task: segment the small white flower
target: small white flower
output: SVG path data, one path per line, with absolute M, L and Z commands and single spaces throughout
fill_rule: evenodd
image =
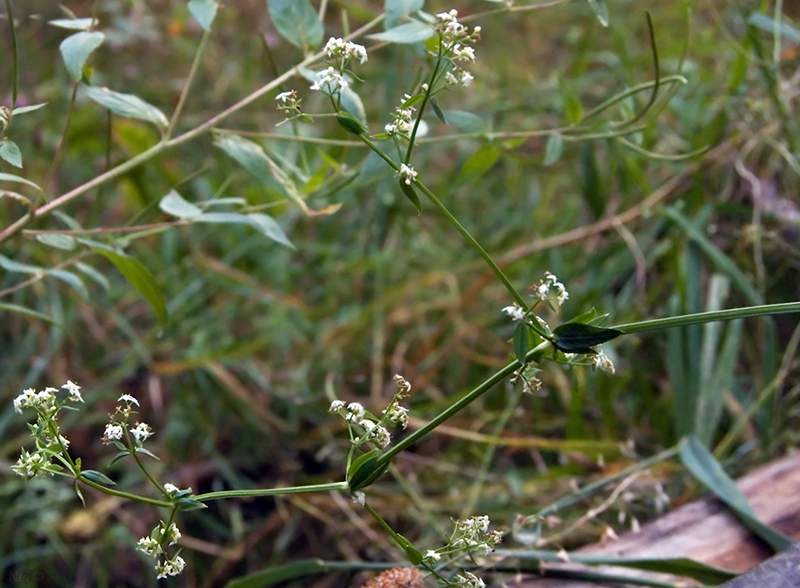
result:
M 464 61 L 474 61 L 475 59 L 474 48 L 467 46 L 461 46 L 460 44 L 456 44 L 452 50 L 452 54 L 454 59 Z
M 402 376 L 398 374 L 393 375 L 398 388 L 398 394 L 404 397 L 409 395 L 411 391 L 412 387 L 410 383 Z
M 279 101 L 285 103 L 290 99 L 294 97 L 295 93 L 294 89 L 293 91 L 288 91 L 279 93 L 274 100 Z
M 129 404 L 135 404 L 137 407 L 140 406 L 138 400 L 132 396 L 127 394 L 123 394 L 118 398 L 118 402 L 125 402 Z
M 365 409 L 361 404 L 356 402 L 352 402 L 346 407 L 350 414 L 347 416 L 347 420 L 353 420 L 359 424 L 363 419 L 365 414 Z
M 179 492 L 179 488 L 174 485 L 170 483 L 165 483 L 164 485 L 164 489 L 168 494 L 173 495 Z
M 508 306 L 501 309 L 514 321 L 524 321 L 526 317 L 525 311 L 520 307 L 515 304 L 512 306 Z
M 436 552 L 437 551 L 432 550 L 428 550 L 425 555 L 425 559 L 431 561 L 437 561 L 441 559 L 441 555 Z
M 331 404 L 329 410 L 329 412 L 337 412 L 345 406 L 345 402 L 341 400 L 334 400 Z
M 438 13 L 436 16 L 440 21 L 445 22 L 452 22 L 456 21 L 458 14 L 457 9 L 453 9 L 447 12 Z
M 159 533 L 164 536 L 164 541 L 168 541 L 170 545 L 176 545 L 181 536 L 181 534 L 175 523 L 173 523 L 165 530 L 163 527 Z
M 130 433 L 133 434 L 137 441 L 144 441 L 151 436 L 152 436 L 153 432 L 152 428 L 148 424 L 144 423 L 137 423 L 136 428 L 130 429 Z
M 155 567 L 157 574 L 157 579 L 163 579 L 169 576 L 174 576 L 180 574 L 183 570 L 185 566 L 185 562 L 182 557 L 178 556 L 172 560 L 165 561 L 164 564 L 157 563 Z
M 340 73 L 338 73 L 332 66 L 316 74 L 317 79 L 311 87 L 312 90 L 319 91 L 323 90 L 328 92 L 332 91 L 330 84 L 332 84 L 342 89 L 347 88 L 349 84 Z
M 459 81 L 462 86 L 466 87 L 470 86 L 474 78 L 469 72 L 462 70 L 461 77 Z
M 398 174 L 402 180 L 407 185 L 411 185 L 413 181 L 417 178 L 418 174 L 413 167 L 410 167 L 405 164 L 401 164 Z
M 103 436 L 105 441 L 109 442 L 113 440 L 120 440 L 122 437 L 124 431 L 122 426 L 115 424 L 111 423 L 107 425 Z
M 141 551 L 146 554 L 155 557 L 161 552 L 161 548 L 157 540 L 153 539 L 149 537 L 144 537 L 138 540 L 137 546 L 137 550 Z
M 53 472 L 48 472 L 45 468 L 51 465 L 50 459 L 45 454 L 38 452 L 32 454 L 23 450 L 17 462 L 11 469 L 18 475 L 29 479 L 35 476 L 53 475 Z
M 70 400 L 74 402 L 83 402 L 83 400 L 80 391 L 80 387 L 72 382 L 68 380 L 66 384 L 61 387 L 63 389 L 67 389 L 70 396 Z
M 605 354 L 601 349 L 597 354 L 591 355 L 589 359 L 591 363 L 594 368 L 599 369 L 609 374 L 613 375 L 615 372 L 615 368 L 612 362 Z
M 452 72 L 448 71 L 445 76 L 445 81 L 447 85 L 454 85 L 458 83 L 458 79 L 456 77 Z
M 325 46 L 324 51 L 329 58 L 335 56 L 340 56 L 345 60 L 358 59 L 362 64 L 368 60 L 368 56 L 365 47 L 351 42 L 345 42 L 344 39 L 331 37 Z
M 362 491 L 357 491 L 352 494 L 352 496 L 353 502 L 360 503 L 358 504 L 365 505 L 365 503 L 366 497 L 364 492 Z

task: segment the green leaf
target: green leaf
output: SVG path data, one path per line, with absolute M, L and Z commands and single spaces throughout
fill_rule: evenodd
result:
M 152 458 L 160 461 L 160 459 L 154 454 L 148 450 L 143 447 L 136 447 L 135 452 L 137 453 L 141 453 L 148 456 Z
M 347 481 L 352 493 L 360 489 L 368 486 L 374 482 L 384 474 L 388 468 L 390 462 L 386 462 L 383 466 L 378 466 L 378 457 L 383 453 L 379 450 L 375 449 L 363 454 L 353 461 L 347 475 Z
M 422 563 L 423 558 L 419 550 L 416 549 L 410 541 L 398 533 L 396 536 L 397 541 L 403 549 L 412 565 L 416 566 Z
M 355 135 L 360 135 L 365 133 L 365 130 L 358 120 L 347 112 L 340 112 L 337 116 L 337 121 L 342 128 L 346 130 L 346 131 Z
M 77 245 L 75 239 L 68 235 L 54 234 L 40 234 L 36 236 L 37 241 L 49 246 L 59 249 L 71 251 L 75 249 Z
M 605 3 L 605 0 L 588 0 L 590 6 L 593 12 L 600 22 L 602 26 L 607 27 L 609 23 L 609 14 L 607 6 Z
M 21 314 L 47 322 L 53 325 L 63 331 L 65 331 L 64 327 L 54 319 L 42 313 L 29 309 L 25 307 L 13 304 L 0 303 L 0 310 L 4 310 L 10 312 L 15 312 Z
M 172 190 L 159 201 L 159 207 L 163 212 L 176 217 L 184 219 L 198 219 L 203 213 L 201 208 L 187 201 L 176 191 Z
M 191 0 L 188 4 L 188 8 L 191 13 L 205 31 L 209 31 L 210 30 L 216 15 L 218 7 L 218 3 L 213 0 Z
M 501 154 L 501 149 L 495 145 L 489 143 L 480 146 L 473 155 L 469 157 L 462 167 L 459 178 L 463 179 L 467 178 L 474 179 L 481 176 L 490 170 L 498 160 Z
M 579 98 L 571 82 L 559 77 L 559 85 L 563 103 L 564 113 L 568 121 L 572 123 L 577 123 L 583 118 L 583 109 Z
M 380 33 L 372 34 L 367 36 L 368 39 L 380 42 L 403 44 L 407 44 L 418 43 L 427 40 L 435 35 L 435 30 L 431 25 L 418 21 L 411 21 Z
M 359 95 L 349 87 L 346 87 L 340 93 L 342 110 L 353 117 L 363 125 L 366 126 L 367 122 L 366 112 L 362 101 Z
M 12 111 L 12 115 L 16 116 L 19 115 L 29 113 L 37 110 L 47 105 L 48 103 L 39 104 L 21 107 L 16 108 Z
M 561 158 L 564 150 L 564 141 L 562 136 L 556 132 L 549 135 L 545 151 L 543 165 L 550 166 Z
M 689 437 L 682 447 L 680 454 L 685 467 L 702 483 L 708 488 L 729 507 L 743 523 L 777 551 L 785 550 L 793 544 L 792 540 L 778 531 L 758 520 L 757 515 L 742 492 L 725 472 L 719 463 L 697 438 Z
M 36 184 L 31 181 L 16 175 L 4 173 L 0 173 L 0 182 L 6 182 L 21 183 L 32 187 L 36 189 L 37 191 L 42 192 L 41 188 Z
M 513 346 L 515 355 L 518 361 L 525 366 L 527 353 L 530 349 L 530 335 L 528 326 L 522 321 L 518 321 L 515 327 L 513 337 Z
M 454 126 L 463 133 L 481 133 L 487 130 L 484 121 L 478 116 L 470 112 L 455 110 L 449 110 L 445 112 L 448 123 Z
M 553 331 L 553 344 L 556 349 L 565 353 L 596 353 L 591 347 L 612 340 L 623 333 L 615 329 L 597 327 L 585 324 L 568 322 L 560 325 Z
M 402 103 L 400 108 L 405 109 L 409 108 L 416 105 L 424 99 L 424 94 L 415 94 Z
M 184 497 L 182 498 L 178 498 L 174 500 L 174 504 L 178 507 L 178 510 L 182 511 L 186 511 L 203 509 L 208 508 L 205 504 L 199 501 L 189 497 Z
M 167 324 L 168 316 L 167 309 L 160 289 L 155 279 L 148 269 L 137 259 L 118 252 L 94 246 L 92 249 L 97 253 L 109 259 L 128 281 L 132 285 L 139 291 L 151 306 L 157 315 L 159 322 L 163 325 Z
M 758 11 L 754 11 L 747 17 L 747 22 L 752 25 L 771 35 L 775 33 L 775 19 L 772 15 L 768 15 Z M 800 42 L 800 31 L 786 22 L 780 22 L 778 26 L 782 38 L 790 42 L 796 43 Z
M 157 108 L 134 95 L 115 92 L 108 89 L 88 86 L 84 86 L 84 90 L 89 98 L 120 116 L 144 120 L 166 129 L 169 123 L 165 115 Z
M 310 48 L 318 46 L 322 41 L 324 32 L 323 26 L 318 16 L 317 12 L 308 0 L 268 0 L 267 4 L 272 21 L 279 33 L 292 44 L 304 50 Z
M 307 559 L 296 562 L 267 568 L 263 570 L 232 580 L 225 585 L 225 588 L 262 588 L 286 581 L 304 577 L 310 575 L 323 573 L 329 571 L 329 567 L 323 560 L 317 559 Z
M 292 249 L 296 248 L 288 239 L 283 231 L 276 221 L 271 217 L 267 215 L 259 213 L 253 213 L 246 215 L 237 213 L 225 212 L 214 212 L 202 214 L 194 220 L 201 223 L 238 224 L 245 224 L 251 226 L 268 238 Z
M 430 101 L 432 107 L 435 114 L 440 121 L 445 124 L 448 124 L 444 113 L 439 106 L 435 98 L 431 98 Z
M 412 13 L 423 9 L 424 5 L 424 0 L 386 0 L 384 6 L 385 17 L 384 20 L 385 29 L 391 29 L 396 27 Z
M 44 268 L 22 263 L 8 258 L 0 254 L 0 267 L 10 272 L 33 274 L 33 275 L 45 273 L 48 271 Z
M 95 470 L 86 470 L 80 473 L 84 477 L 89 480 L 95 483 L 107 486 L 113 486 L 117 484 L 112 480 L 100 472 Z
M 405 180 L 402 178 L 400 178 L 399 183 L 400 188 L 403 193 L 410 202 L 414 205 L 418 212 L 418 216 L 422 213 L 422 208 L 420 200 L 413 185 L 406 184 Z
M 0 158 L 12 165 L 19 168 L 23 168 L 21 153 L 18 146 L 12 141 L 7 139 L 0 142 Z
M 60 45 L 60 49 L 66 66 L 68 71 L 75 82 L 80 81 L 83 75 L 83 69 L 89 56 L 104 42 L 105 38 L 104 34 L 100 32 L 80 32 L 66 38 Z
M 111 461 L 108 465 L 109 468 L 117 462 L 123 458 L 128 456 L 132 454 L 126 449 L 124 449 L 119 452 Z
M 93 19 L 89 18 L 84 18 L 80 19 L 60 19 L 48 21 L 48 24 L 61 28 L 71 30 L 82 30 L 84 31 L 89 29 L 93 26 Z M 97 23 L 96 19 L 94 23 Z

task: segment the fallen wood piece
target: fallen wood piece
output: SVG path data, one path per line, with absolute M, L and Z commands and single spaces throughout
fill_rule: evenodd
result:
M 639 532 L 624 533 L 618 540 L 584 547 L 578 552 L 620 557 L 653 558 L 673 558 L 686 557 L 713 566 L 743 572 L 755 567 L 773 555 L 770 549 L 754 535 L 715 497 L 710 496 L 680 507 L 642 526 Z M 782 532 L 794 540 L 800 539 L 800 502 L 797 497 L 800 486 L 800 452 L 759 467 L 736 482 L 749 500 L 760 520 Z M 523 588 L 598 588 L 596 583 L 550 578 L 526 576 L 506 585 Z M 678 578 L 603 566 L 587 568 L 573 564 L 548 564 L 546 568 L 564 570 L 592 570 L 596 572 L 607 572 L 616 576 L 625 575 L 677 582 Z M 774 584 L 736 584 L 736 588 L 770 586 Z M 800 555 L 795 551 L 795 562 Z

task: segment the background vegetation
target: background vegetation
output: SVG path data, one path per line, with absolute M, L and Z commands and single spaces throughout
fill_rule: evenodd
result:
M 318 483 L 343 479 L 348 444 L 342 421 L 326 413 L 332 397 L 382 409 L 393 394 L 395 372 L 412 382 L 412 430 L 508 362 L 513 324 L 499 310 L 511 302 L 506 291 L 441 215 L 428 205 L 420 217 L 398 189 L 392 171 L 329 120 L 280 127 L 272 93 L 221 124 L 226 129 L 326 139 L 315 143 L 252 137 L 295 176 L 312 208 L 342 204 L 335 214 L 309 217 L 214 146 L 210 133 L 179 146 L 89 193 L 0 247 L 0 302 L 34 309 L 59 325 L 0 308 L 0 516 L 3 583 L 81 586 L 156 585 L 147 560 L 131 548 L 159 518 L 156 509 L 88 493 L 86 510 L 60 479 L 20 480 L 9 469 L 30 434 L 10 402 L 23 389 L 75 381 L 83 387 L 86 407 L 65 421 L 73 447 L 87 464 L 103 471 L 113 452 L 99 443 L 108 415 L 123 392 L 140 399 L 142 417 L 157 430 L 150 448 L 162 458 L 153 468 L 162 480 L 199 492 Z M 503 4 L 470 0 L 453 5 L 428 0 L 426 12 L 458 8 L 460 16 L 497 9 L 471 23 L 483 26 L 472 86 L 442 95 L 442 108 L 476 115 L 452 114 L 448 126 L 427 115 L 430 131 L 414 160 L 425 181 L 499 262 L 519 289 L 537 282 L 548 269 L 569 287 L 570 298 L 560 312 L 564 320 L 595 307 L 615 324 L 709 309 L 799 300 L 796 101 L 800 79 L 800 15 L 789 1 L 779 29 L 771 2 L 609 0 L 610 24 L 604 28 L 584 0 L 533 11 L 502 12 Z M 541 395 L 523 397 L 502 385 L 395 460 L 390 475 L 370 489 L 370 503 L 398 530 L 421 545 L 437 539 L 451 517 L 484 513 L 504 529 L 570 491 L 572 484 L 602 478 L 695 433 L 735 475 L 797 446 L 796 315 L 631 335 L 606 346 L 617 374 L 546 366 Z M 184 586 L 219 586 L 248 572 L 309 557 L 343 561 L 402 561 L 403 555 L 345 495 L 322 494 L 219 502 L 183 516 Z M 91 57 L 92 84 L 132 93 L 172 113 L 203 32 L 182 1 L 101 0 L 96 11 L 108 42 Z M 239 0 L 222 5 L 178 130 L 197 126 L 300 61 L 303 53 L 277 35 L 263 0 Z M 65 16 L 55 2 L 13 1 L 21 59 L 19 106 L 48 102 L 45 108 L 14 119 L 13 137 L 24 157 L 23 171 L 0 160 L 0 169 L 45 184 L 69 118 L 72 83 L 58 49 L 67 32 L 46 23 Z M 690 39 L 680 87 L 627 145 L 615 139 L 567 141 L 544 162 L 548 135 L 519 140 L 502 132 L 558 129 L 620 91 L 655 78 L 645 10 L 652 12 L 662 76 L 677 73 L 686 36 Z M 47 195 L 50 200 L 156 144 L 159 134 L 144 122 L 112 116 L 79 93 Z M 549 544 L 571 548 L 654 515 L 669 496 L 674 504 L 691 499 L 698 490 L 675 463 L 652 467 L 608 511 Z M 401 95 L 412 87 L 424 61 L 423 47 L 362 40 L 371 54 L 357 85 L 372 132 L 383 127 Z M 62 250 L 42 242 L 42 231 L 106 228 L 159 225 L 129 233 L 104 231 L 87 237 L 124 246 L 153 273 L 168 305 L 169 323 L 160 326 L 150 306 L 105 258 L 86 249 Z M 246 225 L 177 224 L 157 204 L 175 188 L 190 202 L 233 196 L 276 218 L 296 249 L 281 245 Z M 383 11 L 382 1 L 326 2 L 326 37 L 365 24 Z M 364 575 L 342 572 L 301 579 L 295 586 L 358 586 Z M 2 20 L 0 99 L 11 104 L 8 21 Z M 599 117 L 606 123 L 642 109 L 651 95 L 644 91 Z M 132 469 L 116 465 L 109 473 L 122 488 L 144 487 L 145 479 Z M 285 86 L 300 91 L 305 111 L 326 109 L 299 76 Z M 23 206 L 0 199 L 0 228 L 25 214 Z M 89 17 L 95 2 L 64 2 L 77 17 Z M 551 533 L 558 533 L 589 508 L 584 501 Z M 71 273 L 21 272 L 13 262 Z M 459 141 L 429 139 L 469 132 Z

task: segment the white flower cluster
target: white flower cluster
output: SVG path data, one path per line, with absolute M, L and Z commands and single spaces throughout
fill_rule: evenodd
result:
M 164 549 L 164 545 L 176 545 L 182 535 L 174 522 L 168 526 L 162 522 L 159 526 L 154 529 L 150 537 L 144 537 L 138 540 L 136 549 L 156 559 L 155 569 L 157 573 L 157 579 L 161 579 L 180 574 L 185 567 L 185 562 L 181 556 L 177 555 L 172 558 L 168 558 Z
M 411 384 L 400 375 L 395 375 L 394 378 L 397 384 L 397 391 L 389 406 L 383 412 L 385 420 L 395 425 L 399 425 L 406 429 L 409 417 L 407 408 L 400 406 L 400 400 L 410 396 L 411 388 Z
M 522 373 L 518 370 L 514 372 L 513 376 L 509 382 L 513 387 L 520 378 L 523 384 L 523 393 L 530 394 L 536 394 L 542 391 L 542 382 L 536 376 L 541 370 L 530 365 L 526 365 Z
M 287 117 L 283 122 L 302 117 L 305 121 L 308 117 L 304 117 L 300 107 L 302 99 L 298 98 L 297 90 L 292 90 L 288 91 L 280 92 L 275 99 L 278 102 L 277 109 L 283 111 Z
M 549 272 L 545 272 L 545 278 L 540 281 L 539 285 L 534 288 L 534 294 L 540 301 L 545 301 L 549 299 L 555 299 L 558 305 L 562 306 L 565 301 L 570 297 L 563 283 L 559 282 L 557 277 Z
M 452 547 L 466 550 L 471 553 L 477 552 L 487 555 L 493 552 L 495 547 L 502 541 L 502 533 L 498 531 L 489 531 L 490 521 L 487 515 L 482 516 L 474 516 L 462 521 L 455 521 L 455 528 L 458 538 L 451 542 Z
M 316 73 L 317 80 L 310 86 L 311 90 L 319 91 L 323 91 L 324 93 L 331 94 L 338 89 L 344 89 L 350 86 L 349 84 L 342 74 L 336 70 L 332 65 L 325 70 Z
M 125 429 L 128 427 L 128 420 L 133 412 L 133 406 L 139 407 L 139 403 L 136 398 L 125 393 L 118 398 L 118 402 L 124 402 L 125 406 L 118 406 L 110 421 L 106 426 L 103 436 L 103 443 L 105 444 L 122 441 Z M 153 435 L 153 430 L 147 423 L 137 422 L 133 428 L 128 429 L 130 433 L 134 438 L 137 445 L 141 446 L 143 442 Z
M 408 94 L 404 94 L 401 106 L 396 108 L 393 114 L 393 123 L 385 125 L 385 131 L 389 136 L 399 135 L 407 138 L 413 127 L 412 121 L 414 113 L 416 109 L 412 107 L 403 108 L 402 105 L 412 97 Z
M 526 321 L 526 314 L 524 310 L 519 305 L 515 303 L 514 305 L 505 307 L 501 310 L 504 312 L 515 322 L 520 321 Z
M 417 178 L 418 174 L 413 167 L 410 167 L 405 164 L 401 164 L 400 168 L 397 174 L 406 185 L 411 185 L 413 181 Z
M 612 375 L 615 373 L 615 368 L 612 362 L 600 348 L 596 354 L 590 356 L 589 360 L 593 367 Z
M 440 52 L 450 59 L 452 69 L 445 74 L 445 86 L 449 86 L 459 84 L 464 87 L 470 86 L 475 77 L 452 62 L 459 61 L 475 61 L 475 55 L 474 48 L 469 45 L 480 39 L 481 26 L 474 27 L 472 33 L 462 24 L 457 21 L 458 12 L 454 9 L 447 12 L 443 12 L 436 15 L 439 22 L 437 29 L 440 35 Z
M 347 404 L 340 400 L 334 400 L 329 408 L 329 412 L 337 413 L 344 417 L 347 422 L 359 425 L 366 431 L 366 438 L 356 441 L 360 444 L 366 441 L 372 441 L 385 448 L 391 443 L 391 436 L 387 429 L 380 424 L 380 422 L 375 422 L 371 416 L 366 414 L 366 411 L 360 403 L 354 402 Z
M 340 57 L 346 62 L 352 59 L 358 59 L 362 65 L 368 60 L 368 56 L 364 46 L 350 42 L 346 42 L 341 38 L 337 38 L 331 37 L 325 46 L 324 51 L 328 58 L 336 57 Z
M 23 449 L 16 464 L 10 467 L 16 474 L 29 479 L 36 476 L 52 475 L 62 469 L 52 462 L 53 457 L 65 453 L 71 442 L 60 433 L 57 417 L 58 413 L 67 402 L 83 402 L 80 386 L 68 380 L 60 389 L 48 387 L 39 392 L 32 388 L 27 389 L 12 401 L 15 412 L 22 414 L 24 409 L 34 409 L 37 414 L 36 425 L 29 424 L 32 435 L 36 440 L 36 451 L 32 452 Z M 61 390 L 66 390 L 68 396 L 60 400 L 56 396 Z
M 470 572 L 465 571 L 464 576 L 458 575 L 455 578 L 455 582 L 450 585 L 457 586 L 467 588 L 485 588 L 485 584 L 482 579 L 478 577 L 474 574 Z

